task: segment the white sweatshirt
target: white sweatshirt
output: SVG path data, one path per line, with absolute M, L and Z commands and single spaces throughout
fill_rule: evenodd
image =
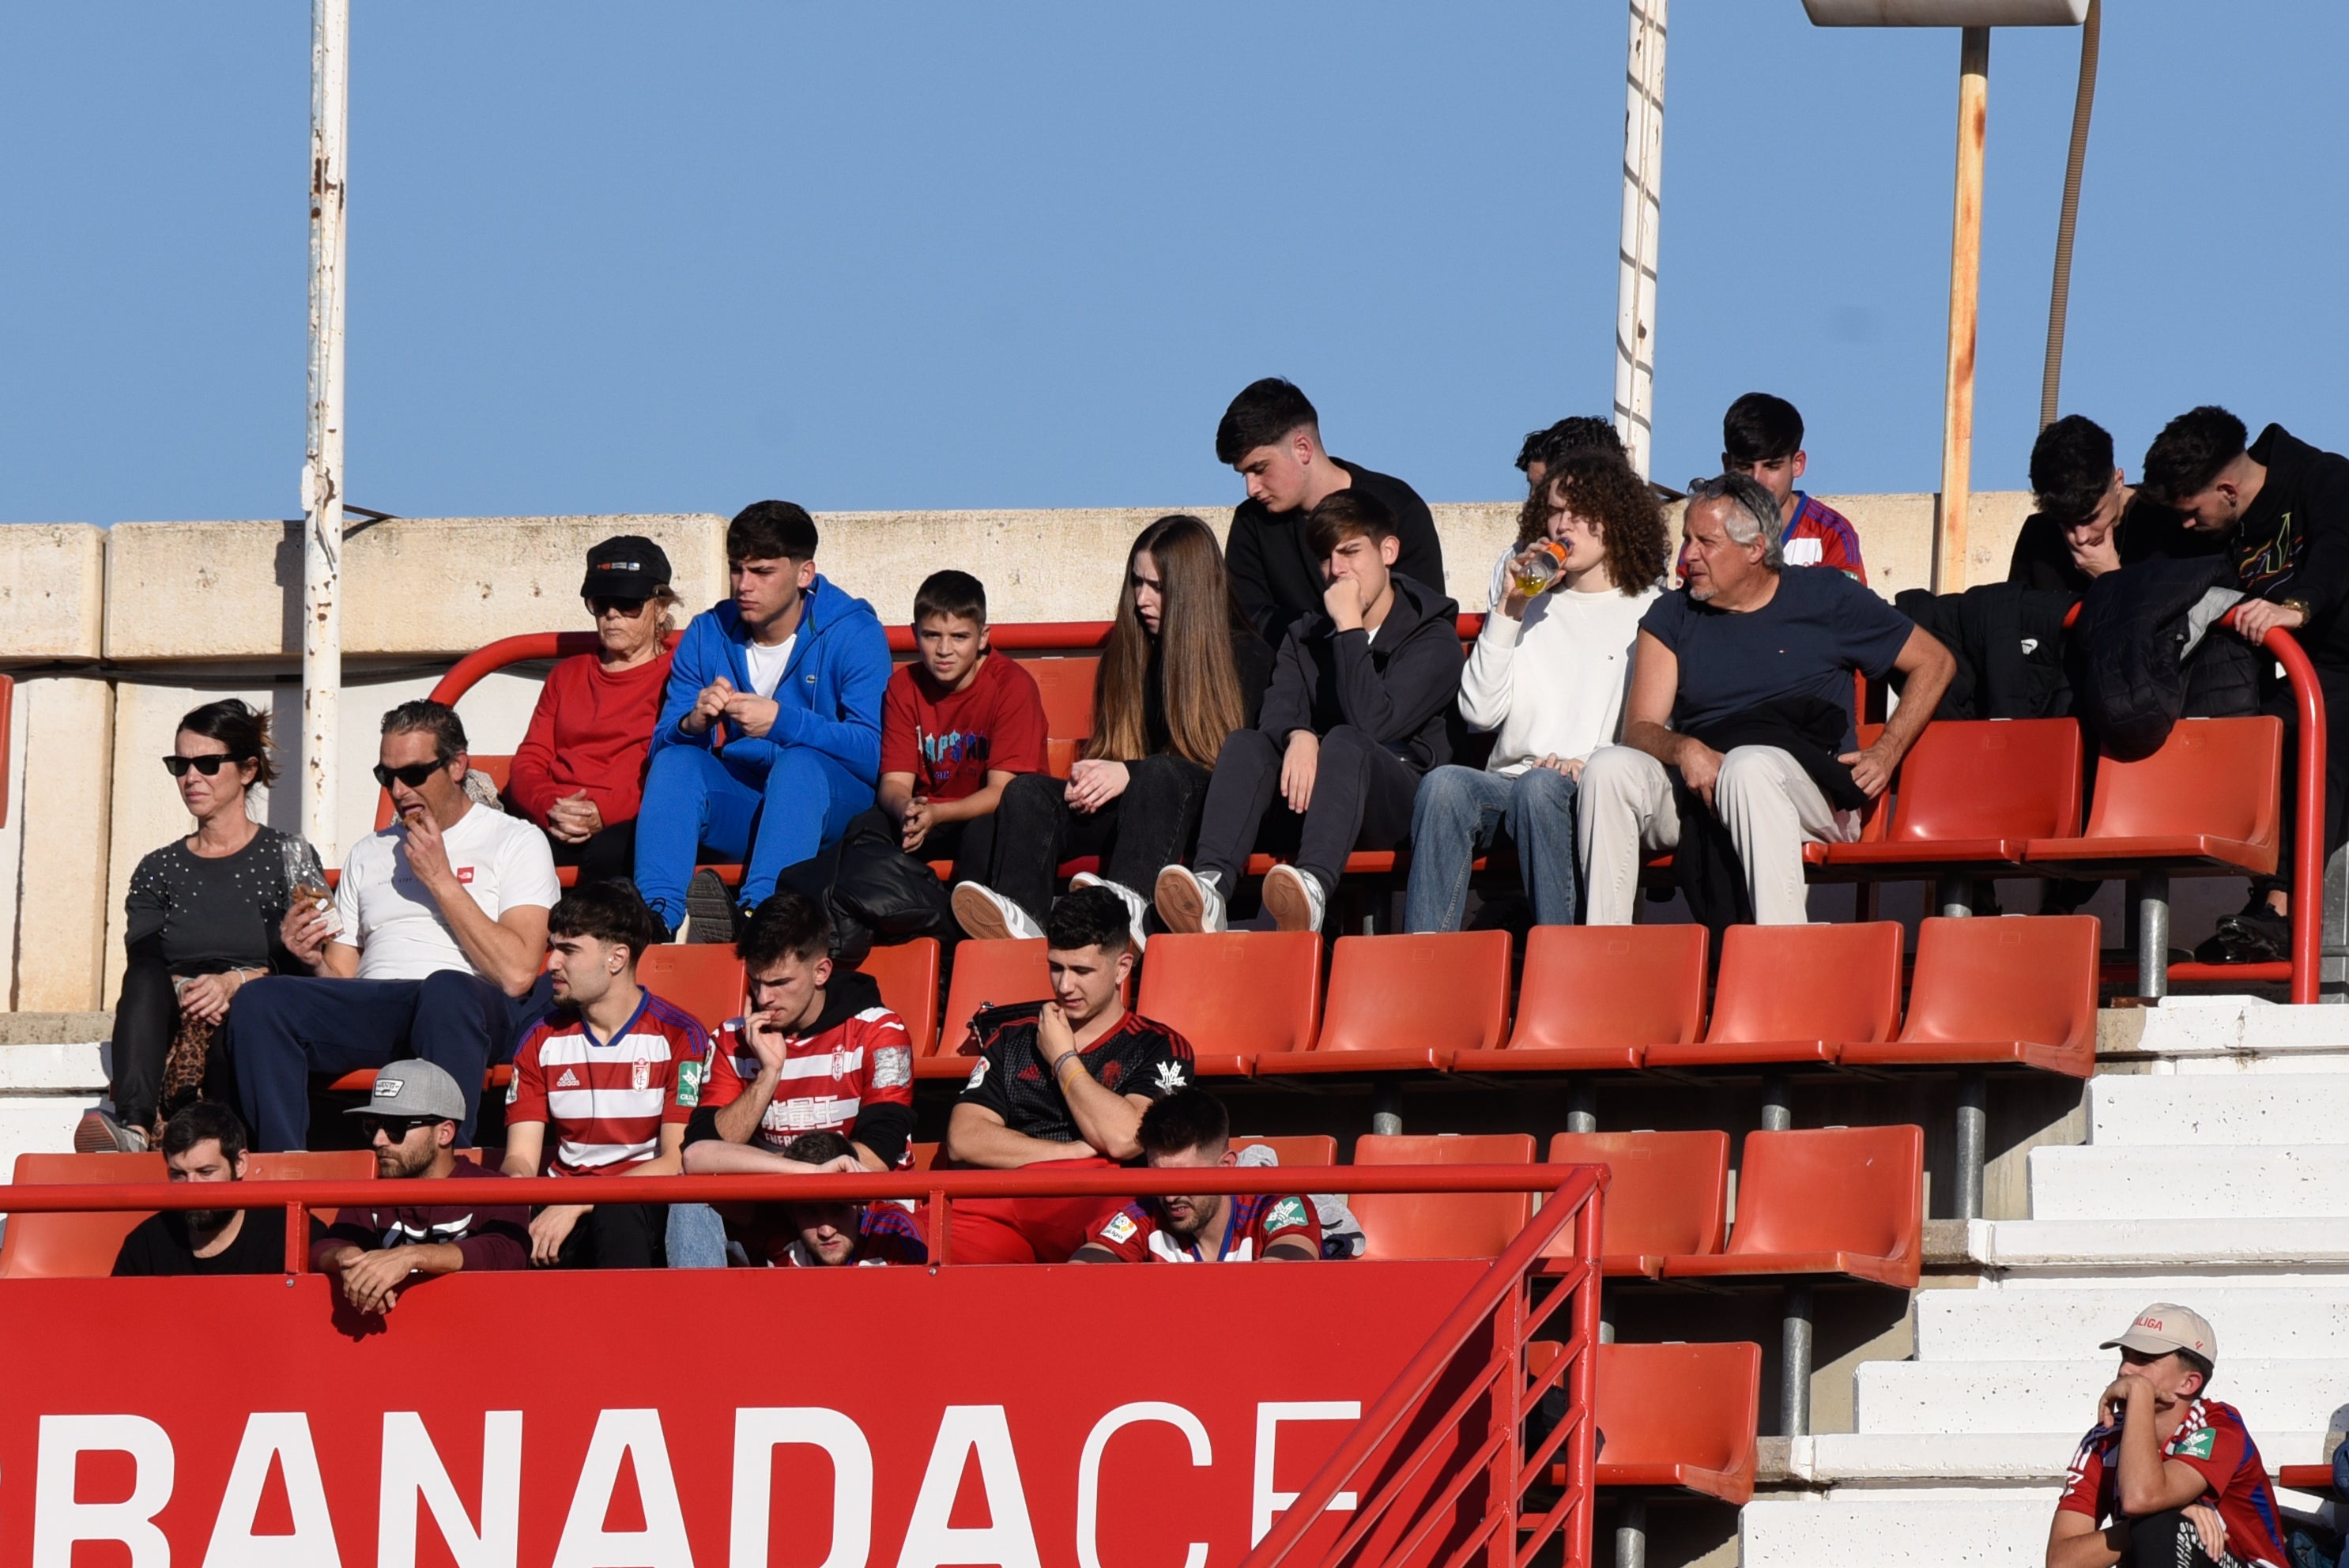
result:
M 1543 593 L 1527 604 L 1522 622 L 1511 620 L 1497 610 L 1506 590 L 1508 563 L 1517 552 L 1514 547 L 1503 554 L 1494 572 L 1488 614 L 1463 672 L 1458 707 L 1472 729 L 1498 732 L 1486 769 L 1514 777 L 1546 755 L 1577 760 L 1618 739 L 1639 621 L 1660 593 L 1652 585 L 1631 596 L 1613 588 L 1596 593 L 1557 590 Z

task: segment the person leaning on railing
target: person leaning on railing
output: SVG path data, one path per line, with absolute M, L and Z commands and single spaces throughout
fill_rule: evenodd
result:
M 259 1207 L 159 1212 L 139 1223 L 124 1240 L 111 1272 L 117 1277 L 280 1274 L 285 1268 L 285 1208 L 266 1203 Z M 198 1100 L 174 1114 L 162 1130 L 160 1144 L 171 1182 L 235 1183 L 246 1180 L 248 1161 L 245 1131 L 233 1111 L 220 1104 Z M 307 1236 L 313 1246 L 324 1239 L 324 1227 L 312 1217 Z
M 1309 1261 L 1321 1257 L 1322 1233 L 1314 1201 L 1301 1193 L 1160 1195 L 1128 1202 L 1096 1226 L 1071 1260 L 1081 1263 Z M 1146 1163 L 1153 1170 L 1232 1168 L 1240 1163 L 1230 1145 L 1228 1113 L 1216 1097 L 1194 1086 L 1154 1102 L 1144 1111 L 1136 1135 Z
M 547 834 L 556 865 L 578 867 L 582 883 L 633 877 L 637 820 L 648 753 L 672 660 L 663 643 L 678 600 L 670 584 L 670 564 L 663 550 L 650 539 L 630 535 L 606 539 L 589 550 L 582 595 L 600 639 L 597 652 L 560 661 L 551 671 L 511 769 L 507 792 L 515 805 Z
M 171 755 L 162 759 L 196 825 L 193 832 L 144 856 L 133 872 L 126 899 L 127 967 L 115 1017 L 111 1055 L 113 1111 L 94 1110 L 84 1118 L 74 1140 L 77 1151 L 145 1150 L 162 1130 L 163 1119 L 198 1095 L 219 1028 L 245 983 L 273 973 L 305 973 L 278 934 L 295 882 L 312 879 L 324 891 L 316 852 L 305 842 L 252 820 L 248 791 L 274 781 L 267 716 L 234 697 L 199 707 L 181 717 Z

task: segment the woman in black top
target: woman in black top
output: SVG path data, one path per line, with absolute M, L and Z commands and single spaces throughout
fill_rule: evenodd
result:
M 193 832 L 145 856 L 133 872 L 126 900 L 128 963 L 113 1029 L 112 1112 L 92 1111 L 76 1136 L 78 1150 L 145 1150 L 170 1114 L 195 1096 L 213 1036 L 245 980 L 275 971 L 307 974 L 284 949 L 277 934 L 295 885 L 326 886 L 317 854 L 305 841 L 261 825 L 247 814 L 247 790 L 274 780 L 266 717 L 237 698 L 197 707 L 181 721 L 172 755 L 162 759 L 196 825 Z
M 1211 529 L 1196 517 L 1176 513 L 1155 521 L 1135 541 L 1112 626 L 1095 676 L 1092 734 L 1067 781 L 1039 774 L 1014 777 L 997 809 L 997 886 L 963 882 L 954 892 L 955 913 L 965 931 L 977 937 L 1040 936 L 1061 860 L 1099 855 L 1100 873 L 1079 873 L 1071 886 L 1106 885 L 1128 905 L 1138 944 L 1150 888 L 1160 866 L 1185 859 L 1195 836 L 1210 769 L 1229 733 L 1254 726 L 1272 672 L 1273 650 L 1251 627 L 1233 599 L 1222 552 Z

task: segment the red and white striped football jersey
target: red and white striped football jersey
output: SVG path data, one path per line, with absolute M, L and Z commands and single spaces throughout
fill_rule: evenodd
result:
M 561 1011 L 536 1024 L 515 1051 L 506 1111 L 507 1122 L 543 1122 L 551 1129 L 550 1173 L 573 1176 L 618 1173 L 655 1157 L 663 1124 L 685 1124 L 699 1099 L 709 1056 L 709 1037 L 696 1019 L 680 1008 L 647 992 L 635 1016 L 609 1041 L 596 1040 L 577 1013 Z
M 860 1111 L 874 1104 L 912 1105 L 911 1039 L 900 1017 L 890 1008 L 876 1004 L 842 1015 L 827 1006 L 810 1034 L 787 1037 L 781 1077 L 757 1130 L 758 1145 L 778 1152 L 803 1132 L 831 1130 L 851 1138 Z M 760 1064 L 744 1034 L 740 1017 L 725 1022 L 719 1032 L 700 1103 L 716 1109 L 731 1103 L 759 1074 Z

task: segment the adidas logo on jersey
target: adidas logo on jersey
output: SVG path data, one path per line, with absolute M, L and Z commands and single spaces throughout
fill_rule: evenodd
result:
M 580 1081 L 574 1071 L 566 1068 L 556 1081 L 554 1087 L 558 1088 L 574 1088 L 580 1087 Z

